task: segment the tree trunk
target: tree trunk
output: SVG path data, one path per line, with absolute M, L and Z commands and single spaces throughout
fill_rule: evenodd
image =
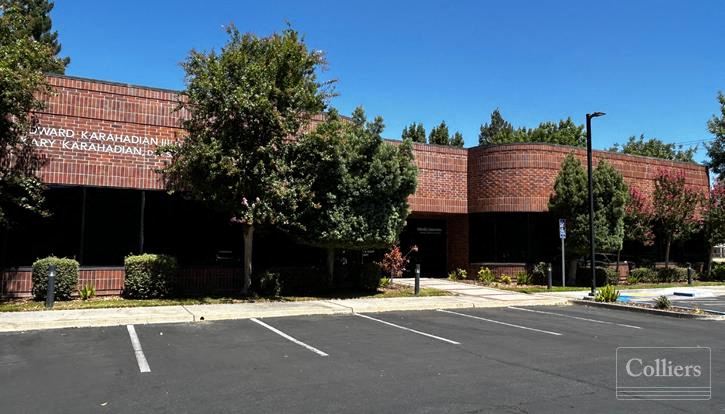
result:
M 242 293 L 245 295 L 249 294 L 251 284 L 252 266 L 252 254 L 254 226 L 247 224 L 243 224 L 243 232 L 244 246 L 243 263 L 244 277 Z
M 577 270 L 578 265 L 577 260 L 578 259 L 574 258 L 569 260 L 568 264 L 567 279 L 566 284 L 569 286 L 574 286 L 576 282 Z
M 708 260 L 706 270 L 707 268 L 707 276 L 708 278 L 711 274 L 712 270 L 712 266 L 714 251 L 714 247 L 712 244 L 709 249 Z
M 668 268 L 669 266 L 670 249 L 672 240 L 671 236 L 668 236 L 666 243 L 665 262 L 665 268 Z
M 334 273 L 334 269 L 335 249 L 333 248 L 327 248 L 327 254 L 326 261 L 328 281 L 328 287 L 331 287 L 333 285 Z

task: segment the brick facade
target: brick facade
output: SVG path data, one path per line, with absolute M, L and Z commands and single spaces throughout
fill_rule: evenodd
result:
M 53 184 L 155 190 L 164 189 L 157 171 L 169 158 L 154 153 L 158 145 L 179 143 L 184 135 L 179 123 L 189 114 L 177 110 L 181 95 L 174 91 L 62 76 L 50 76 L 49 81 L 56 91 L 46 98 L 48 107 L 38 114 L 38 128 L 30 137 L 48 161 L 39 174 L 46 183 Z M 411 211 L 418 216 L 437 216 L 447 220 L 447 268 L 478 268 L 469 263 L 469 213 L 504 212 L 544 212 L 562 161 L 567 154 L 573 153 L 585 163 L 585 149 L 547 144 L 514 144 L 475 147 L 468 149 L 414 143 L 414 154 L 418 172 L 418 190 L 409 198 Z M 708 191 L 709 178 L 705 167 L 695 164 L 595 151 L 595 163 L 604 158 L 621 172 L 629 185 L 638 187 L 646 193 L 651 193 L 656 173 L 662 168 L 684 172 L 688 185 L 702 191 Z M 235 270 L 184 269 L 180 273 L 180 284 L 189 292 L 204 289 L 215 292 L 233 291 L 241 281 Z M 122 289 L 123 269 L 83 268 L 81 281 L 93 281 L 100 294 L 117 294 Z M 30 293 L 30 274 L 26 269 L 3 274 L 3 291 L 25 295 Z M 514 275 L 522 266 L 496 266 L 496 272 Z M 312 121 L 319 122 L 325 117 L 319 114 Z

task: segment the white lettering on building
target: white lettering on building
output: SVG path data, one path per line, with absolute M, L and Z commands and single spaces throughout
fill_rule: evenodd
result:
M 156 157 L 156 147 L 166 145 L 174 145 L 175 141 L 168 139 L 109 132 L 80 130 L 43 126 L 39 126 L 30 131 L 30 136 L 33 145 L 40 148 L 59 148 L 63 150 L 94 152 L 116 154 L 125 154 L 148 157 Z

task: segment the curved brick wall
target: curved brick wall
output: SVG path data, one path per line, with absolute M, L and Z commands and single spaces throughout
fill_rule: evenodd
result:
M 468 170 L 468 213 L 485 212 L 547 212 L 548 201 L 563 160 L 567 154 L 574 153 L 586 167 L 586 149 L 548 144 L 506 144 L 494 146 L 477 147 L 469 149 Z M 684 172 L 687 184 L 700 191 L 707 191 L 709 183 L 706 167 L 697 164 L 669 161 L 645 157 L 618 154 L 605 151 L 594 151 L 594 166 L 601 159 L 607 160 L 612 166 L 622 173 L 628 185 L 638 187 L 646 193 L 652 193 L 654 186 L 654 178 L 660 169 L 678 170 Z

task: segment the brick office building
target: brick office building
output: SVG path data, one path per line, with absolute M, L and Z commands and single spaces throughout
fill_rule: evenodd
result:
M 49 161 L 39 174 L 49 187 L 47 198 L 54 215 L 47 219 L 32 219 L 3 236 L 1 253 L 8 268 L 3 274 L 1 295 L 20 296 L 30 294 L 30 264 L 37 258 L 52 254 L 77 258 L 82 265 L 81 282 L 92 281 L 100 294 L 118 294 L 123 286 L 123 257 L 140 251 L 173 254 L 181 261 L 180 286 L 189 293 L 198 290 L 224 292 L 241 288 L 240 267 L 228 265 L 239 257 L 242 233 L 228 222 L 228 218 L 212 212 L 200 204 L 166 194 L 157 171 L 166 158 L 155 154 L 155 148 L 184 138 L 178 122 L 186 114 L 175 111 L 178 94 L 173 91 L 55 75 L 49 79 L 56 93 L 49 97 L 47 109 L 38 115 L 39 124 L 29 137 Z M 483 263 L 501 272 L 514 273 L 528 263 L 555 258 L 558 244 L 557 219 L 546 213 L 548 200 L 563 158 L 572 152 L 584 161 L 585 153 L 581 148 L 542 144 L 511 144 L 464 149 L 415 143 L 415 158 L 419 170 L 418 189 L 410 199 L 411 216 L 400 240 L 403 245 L 419 244 L 419 257 L 424 275 L 444 276 L 448 270 L 457 267 L 474 269 Z M 622 173 L 627 183 L 651 193 L 656 173 L 662 168 L 683 171 L 689 185 L 706 192 L 709 184 L 707 169 L 701 165 L 595 151 L 595 162 L 604 158 Z M 273 230 L 258 236 L 255 261 L 258 265 L 291 265 L 324 259 L 316 249 L 295 245 Z

